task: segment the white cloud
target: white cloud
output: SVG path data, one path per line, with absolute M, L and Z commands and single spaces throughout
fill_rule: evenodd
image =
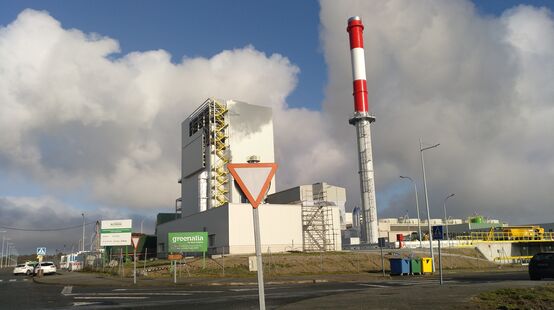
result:
M 82 226 L 83 220 L 82 213 L 85 212 L 85 249 L 90 250 L 91 242 L 96 237 L 96 221 L 103 219 L 117 219 L 132 218 L 136 232 L 140 228 L 140 224 L 144 217 L 125 210 L 102 207 L 95 210 L 80 210 L 65 203 L 52 196 L 26 197 L 15 196 L 0 197 L 0 211 L 2 215 L 0 223 L 0 230 L 7 231 L 4 235 L 12 242 L 20 254 L 27 254 L 34 253 L 36 247 L 46 247 L 49 255 L 54 254 L 56 250 L 67 252 L 80 249 L 79 245 L 82 239 Z M 152 233 L 153 220 L 149 220 L 144 222 L 145 232 Z
M 515 7 L 498 18 L 479 15 L 469 1 L 433 1 L 417 2 L 392 0 L 376 2 L 348 1 L 321 1 L 322 40 L 329 69 L 329 82 L 324 108 L 337 124 L 335 140 L 354 135 L 344 122 L 353 107 L 342 103 L 351 102 L 349 51 L 345 27 L 348 16 L 361 15 L 365 25 L 365 45 L 369 98 L 377 120 L 373 127 L 375 171 L 378 193 L 393 197 L 388 201 L 381 200 L 379 207 L 385 215 L 401 215 L 407 208 L 414 215 L 410 187 L 398 178 L 401 173 L 421 180 L 418 145 L 419 136 L 429 143 L 441 142 L 440 147 L 426 153 L 432 213 L 440 217 L 443 197 L 454 191 L 457 195 L 449 201 L 452 215 L 461 217 L 476 212 L 511 221 L 544 221 L 552 209 L 550 187 L 554 180 L 553 140 L 554 132 L 552 125 L 554 101 L 554 27 L 552 15 L 548 10 L 524 6 Z M 345 143 L 346 156 L 354 159 L 353 141 L 349 138 Z M 353 192 L 356 180 L 352 173 L 349 188 Z M 344 166 L 345 171 L 356 171 L 354 165 Z M 405 186 L 405 192 L 397 194 L 399 186 Z
M 230 98 L 273 107 L 285 122 L 288 117 L 285 99 L 295 86 L 298 69 L 285 58 L 276 54 L 268 56 L 251 46 L 240 49 L 223 51 L 211 58 L 185 58 L 178 64 L 171 63 L 169 54 L 162 50 L 132 53 L 120 56 L 117 41 L 95 34 L 85 34 L 75 29 L 64 29 L 59 22 L 44 12 L 25 10 L 18 16 L 17 20 L 0 30 L 0 97 L 0 161 L 4 169 L 11 169 L 28 176 L 57 190 L 90 186 L 92 201 L 120 207 L 158 209 L 172 205 L 179 192 L 177 181 L 180 169 L 180 122 L 208 97 Z
M 299 69 L 282 55 L 267 55 L 251 46 L 222 52 L 210 58 L 185 57 L 175 65 L 166 51 L 158 50 L 121 55 L 116 39 L 65 28 L 45 12 L 24 10 L 14 22 L 0 30 L 0 169 L 31 178 L 56 192 L 90 187 L 90 201 L 106 206 L 160 210 L 170 208 L 179 193 L 178 180 L 180 163 L 180 122 L 207 97 L 229 98 L 273 107 L 277 158 L 280 165 L 277 180 L 279 188 L 320 181 L 347 186 L 351 205 L 359 202 L 355 130 L 347 121 L 353 110 L 349 51 L 345 27 L 348 16 L 361 15 L 365 24 L 366 62 L 370 102 L 378 121 L 373 126 L 374 154 L 378 197 L 391 197 L 377 201 L 382 215 L 398 215 L 411 206 L 411 188 L 397 177 L 404 173 L 420 181 L 418 139 L 442 143 L 438 149 L 426 153 L 432 212 L 438 217 L 442 200 L 450 191 L 457 194 L 449 203 L 455 217 L 477 212 L 514 221 L 525 207 L 523 220 L 538 221 L 551 211 L 549 186 L 554 180 L 553 140 L 554 56 L 554 30 L 552 14 L 547 10 L 524 6 L 516 7 L 499 17 L 485 17 L 477 14 L 471 3 L 464 1 L 418 1 L 321 1 L 321 39 L 329 74 L 323 111 L 287 108 L 286 98 L 296 85 Z

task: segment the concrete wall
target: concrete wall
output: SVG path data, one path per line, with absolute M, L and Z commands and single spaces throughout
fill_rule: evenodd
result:
M 157 226 L 158 257 L 165 257 L 167 253 L 167 232 L 202 231 L 208 232 L 210 242 L 209 247 L 209 253 L 246 254 L 255 253 L 255 247 L 253 229 L 253 220 L 252 207 L 248 204 L 230 204 L 191 215 L 166 223 Z M 281 252 L 302 249 L 302 233 L 301 210 L 300 205 L 279 205 L 261 204 L 259 210 L 262 248 L 262 252 Z
M 261 234 L 262 252 L 279 252 L 302 249 L 302 233 L 301 210 L 300 205 L 281 205 L 263 204 L 258 208 L 259 212 Z M 248 204 L 231 204 L 229 211 L 230 225 L 229 238 L 230 254 L 255 253 L 255 248 L 253 222 L 253 208 Z
M 507 242 L 500 242 L 496 243 L 488 242 L 486 243 L 479 243 L 475 246 L 478 251 L 490 261 L 495 261 L 500 263 L 501 262 L 494 259 L 500 257 L 518 256 L 522 255 L 519 247 L 514 245 L 513 243 Z
M 345 213 L 346 197 L 346 192 L 345 188 L 330 185 L 325 182 L 320 182 L 308 185 L 302 185 L 274 193 L 267 197 L 267 202 L 270 203 L 282 204 L 299 203 L 303 203 L 307 205 L 314 205 L 314 195 L 317 199 L 321 195 L 322 191 L 326 192 L 324 196 L 326 201 L 331 202 L 335 208 L 339 211 L 338 215 L 334 215 L 334 217 L 338 216 L 339 219 L 338 224 L 341 230 L 346 229 L 346 222 L 347 222 Z
M 335 251 L 341 251 L 342 249 L 341 227 L 341 211 L 340 209 L 336 207 L 332 207 L 331 209 L 333 214 L 333 225 L 335 244 Z
M 302 199 L 301 194 L 300 195 L 301 190 L 299 186 L 291 188 L 268 195 L 267 199 L 266 199 L 268 203 L 277 204 L 279 204 L 300 203 Z

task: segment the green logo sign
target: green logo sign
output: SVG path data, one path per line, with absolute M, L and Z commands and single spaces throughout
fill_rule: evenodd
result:
M 206 252 L 208 247 L 208 232 L 175 232 L 173 233 L 168 233 L 168 248 L 169 252 L 177 253 L 190 252 Z

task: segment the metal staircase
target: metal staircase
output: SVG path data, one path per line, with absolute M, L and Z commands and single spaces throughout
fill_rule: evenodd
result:
M 327 201 L 325 191 L 314 194 L 313 190 L 304 190 L 302 194 L 303 199 L 301 203 L 302 207 L 303 242 L 303 251 L 330 251 L 335 250 L 335 233 L 334 235 L 332 204 Z
M 229 189 L 228 186 L 229 180 L 226 165 L 229 161 L 228 154 L 228 125 L 226 116 L 228 111 L 226 104 L 215 99 L 210 99 L 210 105 L 209 103 L 211 125 L 210 148 L 212 151 L 212 162 L 210 166 L 210 176 L 211 187 L 213 194 L 212 207 L 220 207 L 229 201 L 228 196 Z

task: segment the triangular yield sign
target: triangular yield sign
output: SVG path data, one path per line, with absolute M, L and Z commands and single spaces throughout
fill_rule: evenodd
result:
M 253 208 L 257 208 L 264 197 L 270 185 L 271 180 L 275 174 L 277 167 L 277 163 L 228 163 L 227 167 L 229 171 L 234 178 L 249 201 Z
M 136 249 L 137 249 L 140 238 L 141 237 L 132 237 L 131 240 L 133 245 L 136 251 Z

